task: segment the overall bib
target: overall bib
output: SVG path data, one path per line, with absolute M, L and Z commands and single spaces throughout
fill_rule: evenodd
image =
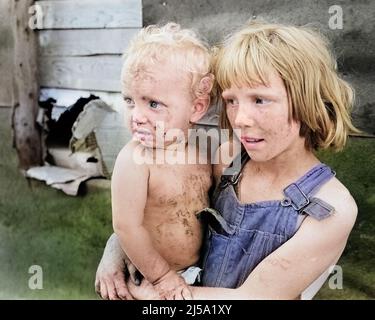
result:
M 247 153 L 243 152 L 236 157 L 241 157 L 241 170 L 231 175 L 227 175 L 228 169 L 222 174 L 221 181 L 213 193 L 211 207 L 204 210 L 203 216 L 208 222 L 208 230 L 203 249 L 203 264 L 202 286 L 216 287 L 237 288 L 244 282 L 252 271 L 262 260 L 288 240 L 294 235 L 307 215 L 319 220 L 329 217 L 334 211 L 333 207 L 314 196 L 321 186 L 334 176 L 335 172 L 323 163 L 315 166 L 296 181 L 285 188 L 283 192 L 285 196 L 283 200 L 263 201 L 241 205 L 237 197 L 234 187 L 238 182 L 244 166 L 250 159 Z

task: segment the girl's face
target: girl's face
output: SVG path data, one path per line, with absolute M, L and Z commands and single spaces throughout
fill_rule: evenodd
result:
M 233 129 L 239 129 L 240 135 L 235 130 L 235 133 L 238 137 L 250 156 L 254 161 L 263 162 L 274 159 L 285 153 L 286 151 L 300 148 L 304 146 L 304 138 L 299 137 L 300 123 L 289 118 L 289 103 L 287 93 L 283 82 L 278 73 L 274 72 L 269 74 L 268 81 L 268 87 L 261 84 L 254 87 L 244 86 L 239 87 L 233 86 L 223 92 L 222 96 L 225 102 L 227 117 Z

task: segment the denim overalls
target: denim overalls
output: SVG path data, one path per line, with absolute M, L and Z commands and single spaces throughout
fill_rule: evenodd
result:
M 207 208 L 202 216 L 208 219 L 208 231 L 203 250 L 203 264 L 202 286 L 234 288 L 238 287 L 244 282 L 255 267 L 266 257 L 293 236 L 307 215 L 319 220 L 329 217 L 333 213 L 334 208 L 320 199 L 312 197 L 321 186 L 335 175 L 334 171 L 324 164 L 317 165 L 295 182 L 286 187 L 283 191 L 285 196 L 283 200 L 264 201 L 242 205 L 238 200 L 234 187 L 238 182 L 244 166 L 250 157 L 244 151 L 236 157 L 241 157 L 241 171 L 231 175 L 227 175 L 228 169 L 223 173 L 220 184 L 215 189 L 212 199 L 211 208 Z

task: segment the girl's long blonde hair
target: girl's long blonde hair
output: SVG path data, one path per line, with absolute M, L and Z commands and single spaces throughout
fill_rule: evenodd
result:
M 253 86 L 260 83 L 267 86 L 267 74 L 273 69 L 277 71 L 284 83 L 290 102 L 289 118 L 301 122 L 300 135 L 305 138 L 305 145 L 309 150 L 324 149 L 330 147 L 335 150 L 341 150 L 345 145 L 349 133 L 359 132 L 352 124 L 350 114 L 354 99 L 354 92 L 350 85 L 338 76 L 336 61 L 328 48 L 328 42 L 323 36 L 307 28 L 275 24 L 264 23 L 257 21 L 252 21 L 243 28 L 226 39 L 215 53 L 214 64 L 215 74 L 220 90 L 224 90 L 234 85 L 239 87 L 244 85 Z M 225 128 L 231 128 L 224 107 L 221 114 L 221 125 Z

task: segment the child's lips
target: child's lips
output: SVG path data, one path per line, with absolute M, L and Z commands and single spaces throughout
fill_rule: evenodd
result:
M 264 139 L 252 137 L 246 136 L 241 136 L 241 141 L 246 147 L 251 148 L 255 148 L 259 146 L 264 140 Z
M 150 131 L 143 129 L 133 129 L 133 137 L 140 141 L 150 140 L 152 137 L 152 135 Z
M 255 143 L 259 142 L 264 141 L 264 139 L 252 137 L 244 136 L 242 136 L 241 139 L 242 140 L 248 143 Z

